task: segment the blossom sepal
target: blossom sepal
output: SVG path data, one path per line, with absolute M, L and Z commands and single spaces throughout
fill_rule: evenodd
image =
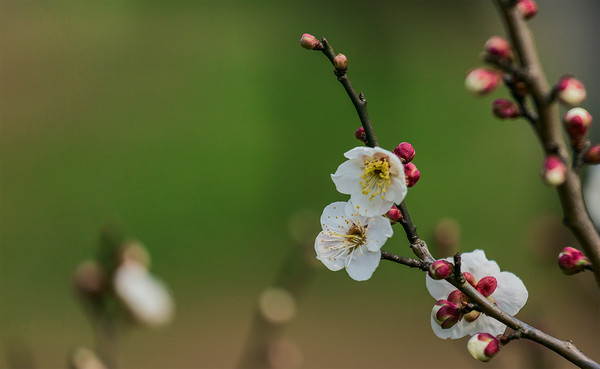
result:
M 476 359 L 480 361 L 485 362 L 489 361 L 492 357 L 496 355 L 500 349 L 500 344 L 499 339 L 488 333 L 479 333 L 472 336 L 469 340 L 467 344 L 467 348 L 470 354 Z

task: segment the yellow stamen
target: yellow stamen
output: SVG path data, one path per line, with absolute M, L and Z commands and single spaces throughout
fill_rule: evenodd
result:
M 387 158 L 383 158 L 379 159 L 375 158 L 364 162 L 364 171 L 361 177 L 360 183 L 362 186 L 362 192 L 365 196 L 370 194 L 369 200 L 371 200 L 376 196 L 381 195 L 382 199 L 385 199 L 384 195 L 391 182 L 390 175 L 390 164 L 387 160 Z

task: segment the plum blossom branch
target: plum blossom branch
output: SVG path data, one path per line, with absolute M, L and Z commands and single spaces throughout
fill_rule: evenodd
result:
M 532 35 L 514 1 L 502 0 L 495 1 L 502 16 L 506 28 L 525 75 L 523 79 L 533 99 L 538 116 L 535 126 L 535 130 L 544 150 L 547 155 L 556 154 L 562 158 L 563 162 L 567 162 L 568 152 L 561 130 L 559 114 L 554 99 L 554 91 L 549 85 L 540 64 Z M 583 201 L 580 179 L 576 168 L 567 168 L 566 179 L 557 189 L 564 215 L 564 222 L 574 235 L 591 261 L 598 286 L 600 287 L 600 237 L 589 217 Z

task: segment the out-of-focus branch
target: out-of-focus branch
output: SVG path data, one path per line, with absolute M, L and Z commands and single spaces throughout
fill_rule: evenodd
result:
M 540 64 L 533 38 L 525 21 L 515 5 L 515 1 L 503 0 L 495 0 L 499 9 L 519 62 L 523 75 L 523 79 L 526 84 L 534 102 L 538 118 L 535 125 L 535 129 L 546 155 L 554 154 L 559 155 L 566 163 L 568 158 L 568 147 L 563 138 L 557 105 L 554 101 L 552 89 L 548 83 Z M 564 215 L 564 222 L 577 239 L 582 248 L 591 261 L 598 286 L 600 287 L 600 237 L 588 215 L 582 196 L 581 184 L 577 168 L 568 167 L 565 181 L 557 189 Z

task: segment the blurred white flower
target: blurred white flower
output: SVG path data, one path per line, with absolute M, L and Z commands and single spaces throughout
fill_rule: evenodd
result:
M 515 274 L 508 272 L 501 272 L 498 264 L 494 261 L 488 261 L 483 250 L 474 250 L 473 252 L 463 253 L 461 257 L 461 272 L 471 274 L 473 278 L 467 278 L 483 295 L 491 299 L 501 309 L 511 315 L 515 315 L 525 304 L 528 298 L 528 292 L 522 281 Z M 473 335 L 481 332 L 488 333 L 495 336 L 504 332 L 506 328 L 504 324 L 482 313 L 480 314 L 468 314 L 456 324 L 449 328 L 444 329 L 431 318 L 431 325 L 434 332 L 438 337 L 448 339 L 456 339 L 468 335 Z M 447 281 L 443 280 L 435 280 L 426 275 L 426 284 L 428 291 L 435 300 L 444 300 L 455 301 L 459 298 L 465 300 L 465 296 Z M 482 281 L 482 286 L 478 285 L 477 281 Z M 453 261 L 452 257 L 447 259 L 449 261 Z
M 315 250 L 318 258 L 329 270 L 336 271 L 345 268 L 353 280 L 361 281 L 369 279 L 379 264 L 381 257 L 381 248 L 388 238 L 394 235 L 388 218 L 380 215 L 369 217 L 362 216 L 355 212 L 351 202 L 335 202 L 325 208 L 321 217 L 322 232 L 320 232 L 315 241 Z
M 357 208 L 360 215 L 372 216 L 385 214 L 395 203 L 401 203 L 407 193 L 407 188 L 403 164 L 396 154 L 381 148 L 357 147 L 343 154 L 349 160 L 341 164 L 332 178 L 339 192 L 351 195 L 351 201 Z
M 150 326 L 160 326 L 170 322 L 174 313 L 174 304 L 172 298 L 163 282 L 151 275 L 143 264 L 130 260 L 122 263 L 117 269 L 114 276 L 114 288 L 117 295 L 137 322 Z

